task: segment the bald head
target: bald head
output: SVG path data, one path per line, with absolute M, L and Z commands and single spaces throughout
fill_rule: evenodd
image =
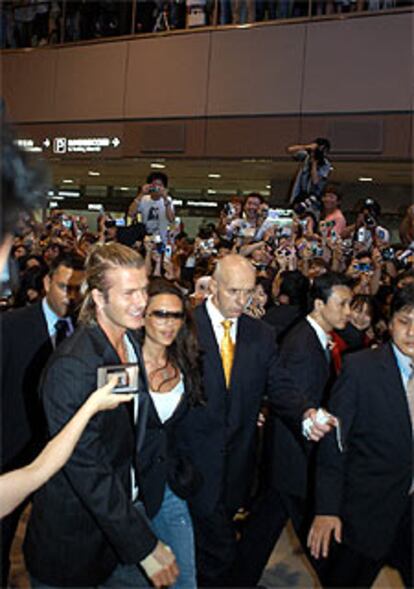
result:
M 234 254 L 230 254 L 226 256 L 218 261 L 213 276 L 214 279 L 218 282 L 221 280 L 226 280 L 230 276 L 236 273 L 241 273 L 253 275 L 255 278 L 255 270 L 251 263 L 244 257 L 239 255 Z
M 250 262 L 245 258 L 241 256 L 231 254 L 219 260 L 216 267 L 210 286 L 210 289 L 213 295 L 213 303 L 219 310 L 226 319 L 236 319 L 242 314 L 254 291 L 256 278 L 254 269 Z

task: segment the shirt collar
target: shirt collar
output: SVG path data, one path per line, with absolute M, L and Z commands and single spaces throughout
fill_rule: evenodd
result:
M 328 345 L 331 341 L 331 338 L 329 334 L 326 333 L 324 329 L 320 326 L 310 314 L 308 314 L 306 318 L 309 323 L 313 329 L 314 329 L 322 347 L 325 351 L 328 347 Z
M 400 371 L 405 378 L 409 379 L 413 370 L 412 367 L 413 362 L 411 358 L 403 354 L 396 345 L 392 342 L 392 348 Z
M 212 300 L 213 296 L 211 295 L 207 298 L 206 305 L 206 309 L 213 325 L 222 328 L 222 323 L 226 319 L 215 305 Z M 238 319 L 236 317 L 235 319 L 231 319 L 233 328 L 237 326 Z
M 43 312 L 47 325 L 47 329 L 50 337 L 54 337 L 56 333 L 56 324 L 59 320 L 63 320 L 67 322 L 69 329 L 68 333 L 71 334 L 74 330 L 73 323 L 70 317 L 60 317 L 53 311 L 48 303 L 47 299 L 45 296 L 42 301 L 42 308 Z
M 49 305 L 46 297 L 44 297 L 42 301 L 42 308 L 45 318 L 49 335 L 52 336 L 55 334 L 56 330 L 55 326 L 57 321 L 61 318 L 53 311 Z

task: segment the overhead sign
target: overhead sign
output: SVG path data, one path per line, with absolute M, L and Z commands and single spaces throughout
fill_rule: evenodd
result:
M 100 153 L 107 148 L 116 149 L 121 145 L 121 140 L 117 137 L 82 137 L 78 138 L 56 137 L 51 139 L 46 136 L 37 146 L 33 139 L 20 139 L 16 140 L 16 144 L 24 150 L 32 152 L 48 152 L 51 147 L 54 154 L 79 153 Z

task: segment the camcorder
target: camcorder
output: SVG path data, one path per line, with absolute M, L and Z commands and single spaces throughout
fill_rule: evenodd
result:
M 138 364 L 130 363 L 131 364 L 114 365 L 102 366 L 97 369 L 97 387 L 100 388 L 105 385 L 115 376 L 117 377 L 117 383 L 114 388 L 112 393 L 130 393 L 137 394 L 139 386 L 139 369 Z
M 231 203 L 225 203 L 223 209 L 224 212 L 226 216 L 230 217 L 234 217 L 236 213 L 236 210 L 233 204 Z
M 160 193 L 162 187 L 156 184 L 150 184 L 148 191 L 150 193 L 156 193 L 154 194 Z

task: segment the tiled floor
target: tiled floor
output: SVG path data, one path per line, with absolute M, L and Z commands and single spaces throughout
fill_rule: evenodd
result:
M 291 527 L 287 526 L 273 552 L 261 581 L 261 585 L 271 588 L 318 588 L 319 584 L 300 548 L 299 544 Z M 28 514 L 28 509 L 23 516 L 13 547 L 12 556 L 12 568 L 9 586 L 20 589 L 25 589 L 30 587 L 21 552 L 21 546 Z M 377 589 L 399 589 L 403 587 L 398 574 L 389 569 L 384 569 L 379 576 L 374 586 Z

